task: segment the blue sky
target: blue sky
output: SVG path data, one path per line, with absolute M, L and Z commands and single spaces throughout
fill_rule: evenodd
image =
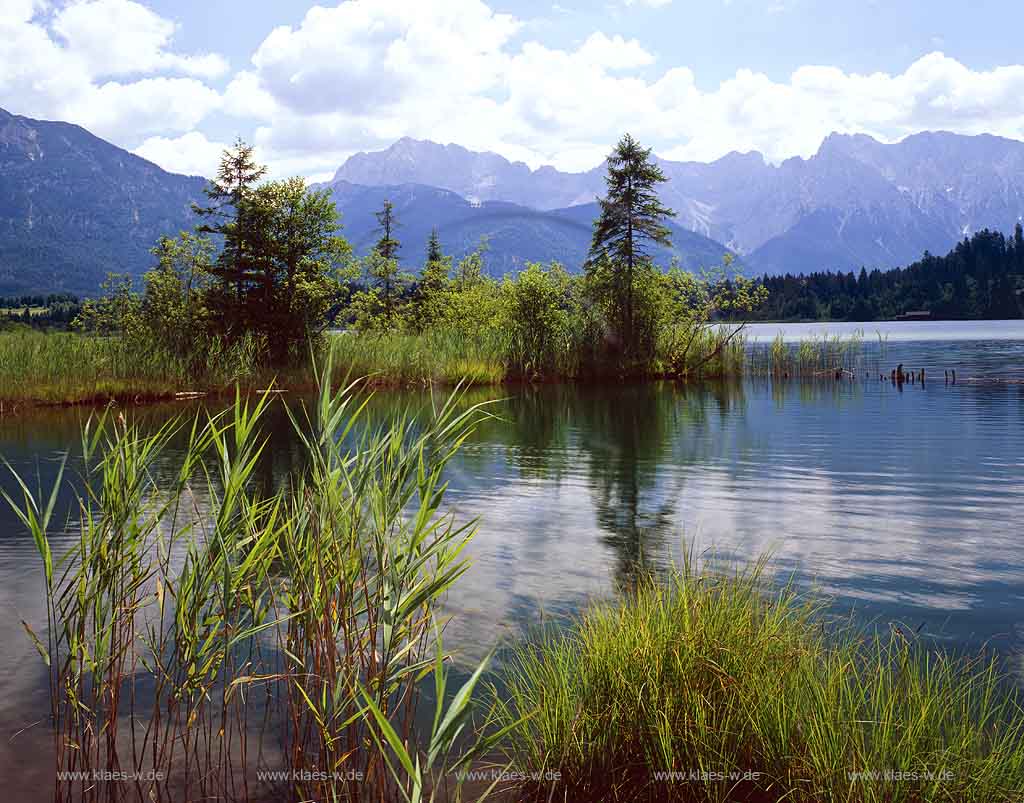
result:
M 1024 139 L 1024 56 L 1019 45 L 1024 19 L 1020 4 L 999 0 L 965 3 L 946 0 L 766 0 L 609 0 L 605 2 L 473 0 L 352 0 L 315 6 L 311 3 L 225 0 L 0 0 L 0 105 L 18 114 L 77 122 L 108 139 L 178 171 L 208 173 L 222 147 L 238 135 L 253 141 L 275 174 L 327 175 L 352 152 L 380 148 L 405 135 L 497 151 L 511 158 L 573 170 L 591 167 L 626 128 L 669 158 L 711 160 L 733 150 L 759 150 L 771 161 L 812 154 L 829 131 L 864 132 L 890 142 L 919 130 L 941 128 L 969 134 L 987 132 Z

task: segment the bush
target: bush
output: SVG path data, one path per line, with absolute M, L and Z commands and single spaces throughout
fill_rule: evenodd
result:
M 577 372 L 578 304 L 569 275 L 555 262 L 548 271 L 540 265 L 531 263 L 516 278 L 506 278 L 502 286 L 504 325 L 509 337 L 508 358 L 508 369 L 511 374 L 527 377 L 554 375 L 572 376 Z

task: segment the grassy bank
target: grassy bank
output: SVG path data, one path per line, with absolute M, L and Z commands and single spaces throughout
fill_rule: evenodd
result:
M 553 797 L 568 800 L 795 801 L 1011 803 L 1024 795 L 1024 710 L 991 661 L 962 662 L 924 650 L 898 629 L 886 638 L 824 631 L 821 605 L 788 589 L 771 592 L 763 581 L 763 564 L 728 576 L 700 574 L 686 567 L 665 584 L 645 583 L 621 604 L 602 604 L 588 611 L 570 634 L 552 632 L 517 650 L 497 707 L 499 722 L 510 723 L 524 713 L 530 718 L 506 743 L 509 760 L 523 772 L 558 772 L 562 782 Z M 551 784 L 522 787 L 522 799 L 550 800 Z
M 102 403 L 111 400 L 137 402 L 174 398 L 177 394 L 233 392 L 236 385 L 247 391 L 263 389 L 272 383 L 284 390 L 309 390 L 317 386 L 308 357 L 286 366 L 267 366 L 265 351 L 257 339 L 244 339 L 227 348 L 212 348 L 198 360 L 182 361 L 127 337 L 23 331 L 0 333 L 0 402 L 9 410 L 36 404 Z M 418 334 L 383 332 L 328 334 L 317 348 L 319 361 L 332 360 L 336 383 L 348 376 L 368 376 L 371 384 L 396 387 L 453 386 L 461 382 L 482 385 L 527 381 L 598 381 L 621 378 L 619 368 L 584 358 L 578 343 L 566 342 L 548 356 L 551 367 L 542 368 L 532 361 L 517 339 L 492 328 L 473 334 L 440 327 Z M 739 376 L 744 370 L 743 339 L 725 340 L 710 329 L 687 343 L 689 357 L 681 361 L 660 360 L 632 373 L 638 378 Z
M 495 384 L 505 381 L 509 374 L 506 357 L 507 343 L 498 333 L 488 332 L 472 337 L 451 330 L 435 329 L 418 335 L 395 332 L 339 334 L 331 337 L 329 343 L 333 364 L 357 376 L 367 376 L 379 383 L 403 386 L 417 386 L 433 384 L 452 385 L 464 380 L 476 384 Z
M 236 383 L 248 388 L 265 387 L 275 374 L 259 367 L 258 344 L 244 341 L 208 355 L 204 365 L 185 364 L 160 351 L 119 336 L 102 336 L 64 332 L 17 331 L 0 333 L 0 401 L 8 403 L 72 404 L 118 400 L 148 400 L 173 398 L 176 393 L 233 388 Z
M 349 376 L 366 376 L 373 385 L 393 387 L 454 386 L 462 381 L 481 386 L 515 382 L 617 381 L 627 375 L 641 379 L 720 379 L 751 375 L 777 378 L 855 376 L 879 370 L 879 358 L 873 359 L 863 335 L 808 338 L 798 343 L 784 342 L 780 336 L 772 344 L 748 344 L 741 335 L 730 337 L 731 329 L 703 328 L 692 337 L 686 331 L 667 339 L 653 363 L 630 374 L 588 352 L 578 341 L 562 341 L 547 349 L 546 368 L 535 363 L 518 339 L 492 327 L 471 335 L 456 329 L 438 327 L 419 334 L 396 332 L 333 333 L 325 336 L 316 353 L 319 361 L 332 360 L 336 384 Z M 190 393 L 232 393 L 236 385 L 249 392 L 272 385 L 285 390 L 308 391 L 317 386 L 307 358 L 285 366 L 269 367 L 261 343 L 252 337 L 223 348 L 215 347 L 187 363 L 124 337 L 23 331 L 0 333 L 0 404 L 7 411 L 33 405 L 155 401 Z M 878 355 L 884 357 L 886 344 L 880 340 Z

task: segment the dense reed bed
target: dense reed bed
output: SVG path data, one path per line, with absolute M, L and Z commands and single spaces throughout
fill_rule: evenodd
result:
M 884 637 L 826 630 L 822 605 L 790 588 L 772 590 L 764 579 L 764 563 L 729 574 L 696 571 L 691 560 L 665 583 L 643 582 L 621 602 L 601 604 L 587 611 L 571 631 L 548 632 L 515 650 L 495 703 L 498 721 L 509 724 L 528 716 L 504 744 L 510 761 L 525 773 L 558 773 L 560 786 L 527 783 L 520 789 L 523 800 L 838 801 L 884 803 L 931 801 L 1009 803 L 1024 795 L 1024 709 L 991 660 L 963 661 L 925 650 L 899 628 Z
M 299 800 L 368 801 L 459 799 L 461 768 L 489 745 L 468 728 L 472 693 L 484 668 L 480 665 L 460 689 L 453 688 L 436 606 L 467 566 L 462 554 L 475 525 L 458 526 L 443 511 L 445 466 L 484 412 L 454 395 L 425 421 L 400 417 L 385 425 L 359 428 L 363 408 L 352 388 L 332 394 L 326 370 L 320 394 L 308 415 L 291 414 L 306 458 L 306 469 L 283 490 L 260 495 L 252 474 L 267 443 L 259 427 L 270 397 L 236 403 L 221 415 L 167 424 L 148 435 L 122 418 L 96 418 L 82 432 L 81 453 L 85 468 L 70 522 L 55 521 L 62 471 L 51 493 L 36 492 L 20 481 L 21 498 L 8 500 L 36 542 L 46 583 L 46 629 L 26 627 L 48 668 L 57 801 Z M 53 554 L 53 529 L 74 533 L 74 547 L 65 555 Z M 172 466 L 162 456 L 172 437 L 188 440 L 184 456 Z
M 493 331 L 486 331 L 471 337 L 455 330 L 435 329 L 421 334 L 393 332 L 342 333 L 331 337 L 329 343 L 333 364 L 355 376 L 369 376 L 373 381 L 396 385 L 455 384 L 463 380 L 476 384 L 493 384 L 502 382 L 507 376 L 507 339 Z
M 6 411 L 34 404 L 70 404 L 167 399 L 186 393 L 231 393 L 239 386 L 246 391 L 265 389 L 273 382 L 279 389 L 308 391 L 317 387 L 307 354 L 284 366 L 268 366 L 264 346 L 256 337 L 247 337 L 227 346 L 214 341 L 204 342 L 202 352 L 184 360 L 126 337 L 20 331 L 0 333 L 0 402 Z M 332 362 L 337 383 L 347 376 L 366 376 L 371 384 L 397 387 L 450 386 L 463 382 L 479 385 L 526 381 L 601 381 L 622 377 L 615 364 L 604 363 L 596 345 L 576 340 L 537 343 L 491 328 L 472 334 L 457 329 L 436 328 L 417 335 L 398 332 L 330 333 L 313 349 L 315 359 Z M 692 334 L 682 330 L 667 337 L 659 359 L 636 374 L 639 378 L 690 378 L 740 376 L 745 368 L 742 337 L 729 338 L 712 327 Z
M 234 388 L 239 383 L 246 387 L 264 387 L 275 377 L 271 371 L 260 369 L 261 345 L 255 338 L 244 338 L 229 347 L 212 341 L 199 362 L 179 360 L 160 350 L 122 336 L 102 336 L 64 332 L 13 331 L 0 333 L 0 402 L 17 403 L 69 404 L 118 400 L 173 398 L 176 393 L 185 391 Z M 312 380 L 310 372 L 304 369 L 303 375 Z
M 543 343 L 533 343 L 514 333 L 487 329 L 475 334 L 440 328 L 416 335 L 392 332 L 340 334 L 330 341 L 332 361 L 354 375 L 366 375 L 381 383 L 407 386 L 454 383 L 466 380 L 474 384 L 492 384 L 511 381 L 598 381 L 620 378 L 622 374 L 618 366 L 602 357 L 600 345 L 577 337 Z M 701 327 L 696 332 L 681 326 L 679 331 L 665 334 L 663 346 L 655 360 L 634 376 L 652 379 L 679 378 L 720 378 L 740 376 L 745 365 L 743 337 L 729 337 L 729 331 Z

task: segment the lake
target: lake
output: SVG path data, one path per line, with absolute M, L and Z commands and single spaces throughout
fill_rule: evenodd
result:
M 786 339 L 864 332 L 857 378 L 798 380 L 748 379 L 737 383 L 511 387 L 479 391 L 479 398 L 508 397 L 493 406 L 500 420 L 485 423 L 452 465 L 449 502 L 460 517 L 480 516 L 480 531 L 470 549 L 473 566 L 450 593 L 448 642 L 468 658 L 479 657 L 500 639 L 516 636 L 545 617 L 565 614 L 629 581 L 641 565 L 656 570 L 679 561 L 686 547 L 721 561 L 750 560 L 770 551 L 774 574 L 831 596 L 836 614 L 885 627 L 897 621 L 939 645 L 958 651 L 999 650 L 1020 678 L 1024 671 L 1024 383 L 1024 322 L 910 322 L 878 324 L 758 324 L 748 332 L 756 349 L 783 331 Z M 5 505 L 0 513 L 0 767 L 25 798 L 48 798 L 53 772 L 24 758 L 46 741 L 40 725 L 16 735 L 48 712 L 44 667 L 19 623 L 44 621 L 39 564 L 32 541 Z M 46 410 L 0 422 L 0 456 L 48 490 L 62 452 L 75 446 L 87 410 Z M 268 419 L 272 444 L 260 480 L 273 485 L 295 467 L 296 453 L 285 414 L 279 409 Z M 424 394 L 378 394 L 377 411 L 429 403 Z M 926 372 L 926 383 L 894 386 L 887 378 L 895 365 Z M 153 426 L 184 409 L 171 406 L 140 409 L 137 416 Z M 16 486 L 4 471 L 0 487 L 12 494 Z M 944 382 L 944 370 L 957 370 L 957 383 Z

